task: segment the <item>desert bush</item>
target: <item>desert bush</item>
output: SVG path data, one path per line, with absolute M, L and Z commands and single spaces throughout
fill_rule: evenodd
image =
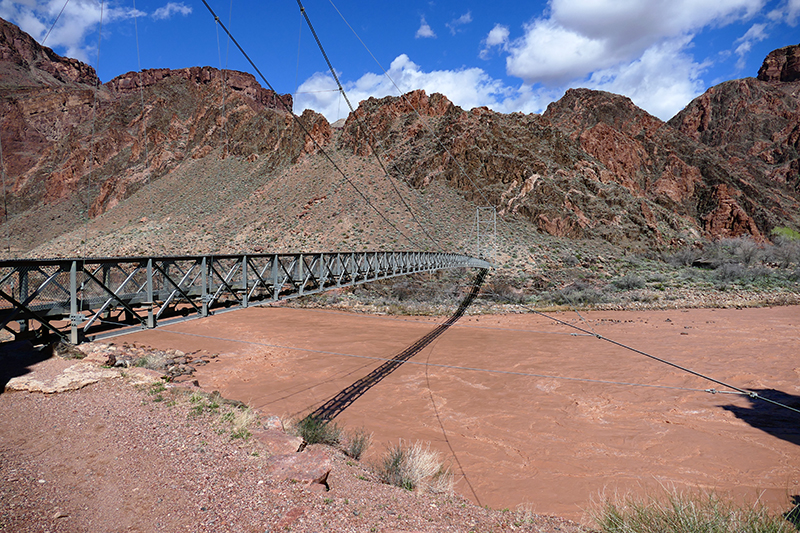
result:
M 248 428 L 257 420 L 258 416 L 250 407 L 237 409 L 233 414 L 232 421 L 231 439 L 241 438 L 241 439 L 246 440 L 252 435 Z
M 645 284 L 644 280 L 638 276 L 634 274 L 627 274 L 623 276 L 612 281 L 613 286 L 620 290 L 631 290 L 643 288 Z
M 354 459 L 359 460 L 372 443 L 373 433 L 368 433 L 363 427 L 352 431 L 346 432 L 346 444 L 343 450 L 346 454 Z
M 167 359 L 166 355 L 159 353 L 148 353 L 134 361 L 134 366 L 141 367 L 153 370 L 160 370 L 166 368 L 167 363 Z
M 686 495 L 677 493 L 668 493 L 663 499 L 636 499 L 631 497 L 619 502 L 606 501 L 598 511 L 593 512 L 593 517 L 602 533 L 790 533 L 795 528 L 780 515 L 771 514 L 764 506 L 739 506 L 721 499 L 713 493 L 705 494 Z
M 576 266 L 580 264 L 580 260 L 572 254 L 566 253 L 562 253 L 559 258 L 566 266 L 570 266 L 572 267 Z
M 733 282 L 736 281 L 745 281 L 749 279 L 749 275 L 746 268 L 737 263 L 724 263 L 714 270 L 714 274 L 717 279 L 721 281 Z
M 397 445 L 390 447 L 377 469 L 377 473 L 383 482 L 409 490 L 428 490 L 432 492 L 451 492 L 453 487 L 453 475 L 449 468 L 444 465 L 438 452 L 430 450 L 429 444 L 424 446 L 418 441 L 410 446 L 404 446 L 401 440 Z
M 774 240 L 774 244 L 767 248 L 766 255 L 768 261 L 775 263 L 783 268 L 787 268 L 793 264 L 800 264 L 800 241 L 786 238 L 778 236 Z
M 516 287 L 522 284 L 517 282 L 509 276 L 500 274 L 492 277 L 485 284 L 481 293 L 488 299 L 503 303 L 523 303 L 526 299 L 524 293 Z
M 736 238 L 721 239 L 713 242 L 706 246 L 704 258 L 712 262 L 713 267 L 718 267 L 723 264 L 728 263 L 737 263 L 749 266 L 758 262 L 763 257 L 764 251 L 759 245 L 749 237 L 738 237 Z
M 297 435 L 303 438 L 306 444 L 326 444 L 332 446 L 336 446 L 341 442 L 342 430 L 336 423 L 328 421 L 321 420 L 311 416 L 307 416 L 299 421 L 294 425 Z
M 577 305 L 594 304 L 606 302 L 608 299 L 604 293 L 587 283 L 582 281 L 577 281 L 565 287 L 547 295 L 547 299 L 557 304 L 568 305 Z
M 700 251 L 694 248 L 685 248 L 663 256 L 663 260 L 667 263 L 674 266 L 691 266 L 694 262 L 700 258 Z

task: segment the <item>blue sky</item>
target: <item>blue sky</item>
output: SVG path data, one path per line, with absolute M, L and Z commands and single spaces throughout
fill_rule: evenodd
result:
M 304 0 L 303 5 L 353 105 L 370 96 L 381 97 L 415 89 L 440 92 L 465 109 L 483 105 L 500 112 L 541 112 L 570 87 L 586 87 L 624 94 L 652 114 L 667 120 L 712 85 L 731 79 L 754 76 L 769 50 L 800 43 L 800 0 L 563 0 L 535 1 L 407 0 L 402 2 L 338 0 Z M 96 67 L 102 81 L 139 68 L 176 68 L 207 65 L 254 72 L 236 48 L 229 44 L 201 0 L 151 0 L 102 2 L 95 0 L 0 0 L 0 17 L 13 22 L 61 55 L 78 58 Z M 295 1 L 207 0 L 276 90 L 295 94 L 295 112 L 310 107 L 333 121 L 347 116 L 347 109 Z

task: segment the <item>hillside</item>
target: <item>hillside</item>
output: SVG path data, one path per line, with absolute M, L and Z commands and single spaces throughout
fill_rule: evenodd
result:
M 158 69 L 125 74 L 101 85 L 92 68 L 42 47 L 13 25 L 0 20 L 0 119 L 7 185 L 7 247 L 11 256 L 108 255 L 383 248 L 473 249 L 475 207 L 491 203 L 499 208 L 503 246 L 525 252 L 544 237 L 599 240 L 630 250 L 664 250 L 706 239 L 745 236 L 764 242 L 776 227 L 800 228 L 800 188 L 798 147 L 799 115 L 796 46 L 771 53 L 759 78 L 728 82 L 714 87 L 666 124 L 633 105 L 626 97 L 589 90 L 571 90 L 542 115 L 500 114 L 481 107 L 466 112 L 441 95 L 421 92 L 364 101 L 340 130 L 309 110 L 295 121 L 287 111 L 293 99 L 262 88 L 251 74 L 200 67 L 177 70 Z M 391 180 L 371 154 L 376 146 Z

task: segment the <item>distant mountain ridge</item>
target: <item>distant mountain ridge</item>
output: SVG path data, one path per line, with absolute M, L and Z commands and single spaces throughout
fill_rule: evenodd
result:
M 380 172 L 371 161 L 372 146 L 378 149 L 386 167 L 402 186 L 424 191 L 436 184 L 459 191 L 462 218 L 473 205 L 494 204 L 502 216 L 520 219 L 551 235 L 574 238 L 601 238 L 618 245 L 645 248 L 667 247 L 699 239 L 751 235 L 758 240 L 768 239 L 773 227 L 800 227 L 800 45 L 776 50 L 767 57 L 758 77 L 725 82 L 708 90 L 667 123 L 655 118 L 618 95 L 584 89 L 570 90 L 541 115 L 500 114 L 481 107 L 466 112 L 441 95 L 415 91 L 401 97 L 371 98 L 361 103 L 339 131 L 317 113 L 304 111 L 300 127 L 283 108 L 292 106 L 291 97 L 263 89 L 251 74 L 200 67 L 176 70 L 158 69 L 124 74 L 100 86 L 93 68 L 42 47 L 15 26 L 0 19 L 0 133 L 8 183 L 8 204 L 16 254 L 28 254 L 43 246 L 51 253 L 70 253 L 61 243 L 86 220 L 108 215 L 147 185 L 169 176 L 189 175 L 207 166 L 226 176 L 225 187 L 258 192 L 258 183 L 236 183 L 246 175 L 266 182 L 321 160 L 318 145 L 333 153 L 342 167 Z M 308 182 L 278 199 L 275 186 L 259 192 L 269 201 L 292 209 L 320 203 L 319 184 Z M 235 204 L 215 190 L 195 190 L 192 201 L 214 205 L 215 218 L 232 219 Z M 210 251 L 223 251 L 228 243 L 241 242 L 241 227 L 215 222 L 214 232 L 222 232 Z M 125 220 L 152 216 L 152 206 L 143 201 L 130 207 Z M 306 236 L 319 230 L 302 214 L 288 226 Z M 257 232 L 266 248 L 276 241 L 291 244 L 292 235 Z M 160 224 L 164 231 L 183 231 L 172 223 L 167 216 Z M 373 187 L 388 187 L 387 182 L 365 174 Z M 328 218 L 341 217 L 340 210 L 331 208 Z M 398 207 L 391 203 L 379 206 L 387 211 Z M 368 237 L 381 244 L 382 235 Z M 335 179 L 331 168 L 324 179 Z

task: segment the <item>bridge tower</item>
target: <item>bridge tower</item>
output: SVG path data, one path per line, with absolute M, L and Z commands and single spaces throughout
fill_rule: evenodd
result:
M 496 252 L 496 208 L 492 206 L 487 207 L 476 207 L 476 257 L 489 261 L 492 260 Z

